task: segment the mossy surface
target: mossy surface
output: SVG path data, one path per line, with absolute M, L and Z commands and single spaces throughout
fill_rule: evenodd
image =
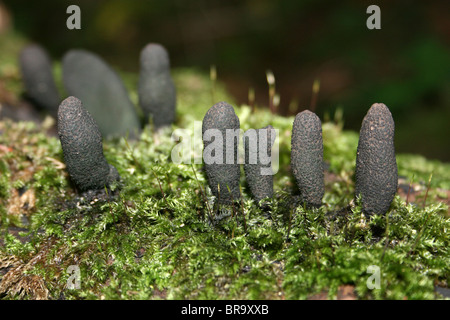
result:
M 274 196 L 264 211 L 257 206 L 245 184 L 245 176 L 241 174 L 241 201 L 230 209 L 231 215 L 211 224 L 212 196 L 201 164 L 176 164 L 171 161 L 171 151 L 176 144 L 171 137 L 172 129 L 183 128 L 193 132 L 193 121 L 200 121 L 212 105 L 211 84 L 207 76 L 194 70 L 173 70 L 179 98 L 176 121 L 172 127 L 157 134 L 148 125 L 142 132 L 139 140 L 115 139 L 104 140 L 104 153 L 108 162 L 117 168 L 123 182 L 102 193 L 78 195 L 64 167 L 62 150 L 58 138 L 49 134 L 49 121 L 40 126 L 27 122 L 14 123 L 5 119 L 0 122 L 0 299 L 278 299 L 339 298 L 344 290 L 351 299 L 440 299 L 435 286 L 448 288 L 450 272 L 449 237 L 450 220 L 448 210 L 449 197 L 450 165 L 428 160 L 416 155 L 398 155 L 399 190 L 386 216 L 363 217 L 359 202 L 354 203 L 354 174 L 358 133 L 342 131 L 342 122 L 335 120 L 323 121 L 324 159 L 326 163 L 324 204 L 319 208 L 293 207 L 298 193 L 290 169 L 290 143 L 293 118 L 275 116 L 259 108 L 252 114 L 249 107 L 235 105 L 218 83 L 214 93 L 217 100 L 227 101 L 234 106 L 243 130 L 270 125 L 279 130 L 279 169 L 274 178 Z M 370 289 L 366 284 L 372 280 L 369 266 L 379 266 L 380 288 Z M 80 269 L 80 288 L 70 289 L 72 265 Z M 128 73 L 125 77 L 127 87 L 136 89 L 137 77 Z M 135 103 L 138 94 L 134 91 L 130 95 Z

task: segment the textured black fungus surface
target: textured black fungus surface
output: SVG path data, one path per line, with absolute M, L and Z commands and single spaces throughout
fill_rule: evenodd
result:
M 243 138 L 245 155 L 244 169 L 246 178 L 250 191 L 254 198 L 259 203 L 262 199 L 272 197 L 273 193 L 273 173 L 271 163 L 272 148 L 276 134 L 274 128 L 270 125 L 264 128 L 256 130 L 250 130 L 246 131 Z M 268 174 L 269 171 L 272 174 Z
M 321 122 L 317 115 L 310 111 L 306 110 L 297 114 L 294 121 L 291 142 L 291 167 L 301 194 L 302 199 L 307 205 L 317 207 L 321 205 L 324 191 L 323 144 Z
M 71 96 L 64 100 L 60 105 L 58 111 L 58 133 L 61 143 L 67 170 L 72 180 L 80 191 L 101 189 L 120 178 L 116 169 L 107 163 L 103 153 L 102 137 L 96 123 L 87 110 L 83 108 L 81 101 L 76 98 Z
M 63 79 L 64 85 L 69 95 L 74 96 L 83 101 L 83 105 L 89 112 L 95 120 L 101 132 L 104 137 L 117 136 L 126 136 L 128 132 L 131 137 L 140 130 L 140 122 L 136 111 L 129 97 L 125 87 L 118 74 L 98 56 L 85 50 L 71 50 L 64 55 L 62 63 L 63 69 Z
M 145 116 L 146 124 L 151 117 L 155 128 L 158 128 L 171 125 L 175 121 L 176 98 L 176 90 L 170 72 L 170 66 L 169 55 L 164 47 L 155 43 L 151 43 L 143 48 L 140 55 L 140 74 L 138 86 L 139 102 Z
M 19 56 L 19 62 L 22 76 L 26 92 L 29 98 L 40 107 L 46 109 L 51 115 L 56 116 L 59 103 L 60 103 L 60 95 L 56 86 L 52 70 L 52 63 L 46 51 L 38 45 L 29 45 L 22 50 Z
M 227 153 L 226 132 L 227 129 L 239 130 L 240 126 L 239 120 L 232 106 L 224 102 L 219 102 L 208 110 L 203 120 L 202 128 L 204 148 L 204 152 L 203 156 L 205 169 L 210 187 L 213 194 L 218 200 L 218 204 L 231 204 L 232 201 L 240 198 L 239 182 L 240 176 L 240 165 L 238 161 L 238 150 L 239 136 L 233 139 L 233 148 L 228 149 L 229 153 L 234 159 L 233 163 L 226 163 L 226 151 Z M 222 148 L 222 154 L 221 163 L 208 164 L 209 160 L 206 153 L 208 146 L 211 148 L 218 146 L 215 150 Z M 222 139 L 223 144 L 218 144 L 214 137 L 209 141 L 205 140 L 205 132 L 210 129 L 217 129 Z M 212 153 L 213 157 L 217 154 Z
M 362 123 L 357 151 L 355 177 L 356 175 L 355 190 L 355 196 L 361 195 L 361 199 L 363 211 L 368 214 L 385 214 L 389 208 L 397 190 L 398 180 L 398 176 L 394 143 L 394 139 L 395 123 L 389 110 L 383 103 L 376 103 L 371 106 Z

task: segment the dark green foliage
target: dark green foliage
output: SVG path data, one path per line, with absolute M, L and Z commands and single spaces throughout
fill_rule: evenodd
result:
M 27 94 L 38 106 L 47 110 L 51 115 L 56 116 L 58 106 L 60 102 L 60 95 L 56 86 L 52 71 L 52 63 L 46 51 L 38 45 L 27 45 L 21 52 L 19 57 L 20 67 L 25 88 Z
M 272 197 L 273 193 L 273 172 L 271 167 L 272 161 L 271 162 L 272 148 L 276 134 L 273 127 L 270 125 L 264 128 L 256 130 L 251 129 L 245 132 L 243 139 L 245 154 L 245 158 L 244 169 L 247 182 L 254 199 L 259 203 L 262 199 Z
M 322 199 L 325 191 L 324 186 L 323 151 L 322 129 L 321 122 L 317 115 L 308 110 L 306 110 L 296 115 L 293 126 L 291 141 L 291 161 L 292 171 L 302 196 L 302 200 L 308 205 L 313 206 L 320 206 L 322 203 Z
M 80 100 L 74 97 L 69 97 L 61 103 L 58 112 L 58 134 L 60 139 L 66 165 L 71 178 L 80 190 L 102 189 L 119 179 L 119 175 L 116 169 L 112 166 L 108 164 L 103 154 L 102 136 L 94 120 L 91 116 L 88 111 L 84 109 Z
M 140 68 L 138 89 L 139 99 L 139 104 L 143 110 L 146 122 L 148 122 L 151 116 L 155 128 L 171 125 L 175 121 L 176 98 L 176 90 L 170 72 L 170 63 L 169 56 L 166 50 L 162 45 L 154 43 L 150 43 L 142 49 L 140 56 Z
M 233 107 L 225 102 L 219 102 L 208 110 L 203 120 L 202 129 L 204 148 L 203 158 L 205 165 L 205 169 L 211 190 L 214 195 L 220 204 L 229 204 L 240 197 L 239 183 L 240 175 L 240 166 L 238 160 L 239 131 L 240 125 L 239 119 L 235 113 Z M 212 136 L 205 139 L 205 133 Z M 232 159 L 227 159 L 227 152 L 230 157 Z M 221 151 L 223 156 L 218 155 Z
M 355 176 L 355 196 L 361 196 L 363 211 L 368 214 L 385 214 L 387 211 L 397 191 L 398 179 L 397 167 L 394 143 L 394 121 L 388 108 L 383 103 L 375 103 L 370 108 L 362 123 L 357 152 Z
M 98 56 L 90 52 L 83 50 L 71 50 L 64 55 L 62 62 L 64 85 L 69 95 L 79 98 L 95 120 L 101 132 L 104 137 L 134 135 L 140 130 L 140 122 L 136 111 L 129 97 L 125 87 L 118 74 Z

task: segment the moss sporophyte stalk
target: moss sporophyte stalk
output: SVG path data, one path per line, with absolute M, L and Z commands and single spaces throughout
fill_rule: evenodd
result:
M 356 171 L 356 196 L 362 195 L 363 212 L 370 214 L 376 213 L 383 214 L 388 210 L 397 189 L 397 170 L 393 140 L 393 120 L 386 106 L 382 104 L 374 104 L 363 122 L 358 147 Z M 69 97 L 61 103 L 58 112 L 58 131 L 68 171 L 72 179 L 80 190 L 100 189 L 119 179 L 118 171 L 107 163 L 103 155 L 102 137 L 96 123 L 87 110 L 82 107 L 81 101 L 74 97 Z M 203 120 L 202 133 L 205 150 L 203 154 L 205 169 L 211 190 L 219 204 L 229 204 L 240 199 L 240 164 L 238 158 L 239 135 L 228 135 L 227 129 L 239 134 L 240 124 L 239 119 L 235 113 L 233 107 L 225 102 L 219 102 L 208 110 Z M 315 114 L 309 111 L 303 111 L 295 117 L 291 142 L 291 165 L 303 202 L 310 206 L 320 207 L 325 190 L 324 183 L 322 129 L 320 120 Z M 271 151 L 275 137 L 275 132 L 271 126 L 255 131 L 248 130 L 243 136 L 245 153 L 244 171 L 251 193 L 257 202 L 273 196 L 273 173 L 271 169 Z M 213 140 L 219 138 L 210 133 L 217 131 L 222 138 L 210 151 Z M 263 132 L 265 141 L 261 140 Z
M 60 101 L 56 122 L 57 136 L 47 134 L 52 123 L 15 122 L 5 119 L 0 120 L 0 292 L 1 299 L 307 299 L 311 298 L 390 299 L 442 299 L 450 274 L 448 197 L 450 166 L 414 155 L 394 154 L 394 120 L 388 108 L 381 103 L 372 105 L 363 121 L 360 133 L 342 130 L 342 123 L 323 122 L 311 111 L 301 112 L 294 117 L 283 117 L 262 108 L 236 107 L 218 80 L 214 84 L 214 95 L 218 102 L 211 107 L 210 78 L 201 72 L 182 69 L 170 70 L 177 96 L 175 112 L 172 96 L 159 104 L 165 111 L 146 106 L 146 98 L 139 99 L 151 74 L 168 80 L 168 59 L 164 50 L 152 45 L 142 51 L 143 70 L 154 70 L 144 75 L 117 73 L 131 97 L 138 121 L 133 121 L 134 138 L 131 131 L 112 136 L 102 135 L 99 122 L 80 96 L 99 99 L 109 111 L 109 98 L 97 92 L 83 92 Z M 171 153 L 178 143 L 170 135 L 171 130 L 184 128 L 189 136 L 193 122 L 203 120 L 199 140 L 201 163 L 171 161 Z M 103 87 L 106 93 L 119 84 L 93 76 L 86 90 Z M 71 286 L 72 270 L 77 270 L 77 286 Z M 43 64 L 35 68 L 48 70 L 46 59 L 35 59 Z M 279 170 L 272 170 L 274 155 L 279 158 Z M 101 110 L 100 115 L 106 123 L 111 112 Z M 24 70 L 23 81 L 37 81 Z M 76 66 L 63 66 L 62 70 L 65 74 Z M 36 84 L 30 83 L 24 89 L 32 91 Z M 154 91 L 154 102 L 161 97 Z M 376 276 L 375 287 L 369 282 Z M 152 63 L 162 63 L 161 70 Z

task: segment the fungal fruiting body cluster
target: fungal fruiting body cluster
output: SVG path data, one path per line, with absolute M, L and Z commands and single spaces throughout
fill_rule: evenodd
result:
M 85 50 L 72 50 L 66 53 L 63 59 L 63 83 L 70 96 L 57 107 L 59 96 L 52 73 L 50 59 L 41 47 L 35 45 L 24 48 L 19 59 L 27 95 L 54 115 L 57 109 L 58 131 L 68 172 L 79 190 L 101 189 L 120 179 L 117 169 L 107 163 L 103 153 L 102 137 L 125 136 L 137 137 L 141 128 L 139 116 L 118 74 L 98 56 Z M 363 212 L 369 215 L 386 213 L 396 193 L 398 180 L 394 143 L 394 121 L 388 108 L 381 102 L 372 105 L 362 123 L 357 151 L 355 189 L 355 198 L 360 198 Z M 219 204 L 228 205 L 240 198 L 240 163 L 239 156 L 240 122 L 232 106 L 220 101 L 210 108 L 204 116 L 202 127 L 204 148 L 203 159 L 210 189 Z M 296 115 L 293 125 L 291 141 L 291 168 L 301 195 L 302 203 L 310 207 L 321 207 L 325 189 L 324 178 L 322 127 L 319 117 L 311 111 L 303 111 Z M 175 119 L 176 97 L 175 86 L 171 77 L 169 55 L 164 47 L 155 43 L 150 43 L 142 49 L 140 56 L 140 70 L 138 86 L 138 96 L 145 123 L 152 121 L 156 130 L 171 125 Z M 264 128 L 245 132 L 243 136 L 245 177 L 253 198 L 261 205 L 261 200 L 273 197 L 272 147 L 277 133 L 271 125 Z
M 376 104 L 372 106 L 363 120 L 357 152 L 355 196 L 361 198 L 363 212 L 369 215 L 386 213 L 396 193 L 398 179 L 394 143 L 394 122 L 388 108 L 383 104 Z M 296 115 L 293 125 L 291 141 L 291 163 L 292 171 L 301 195 L 302 203 L 309 207 L 320 207 L 325 192 L 322 127 L 319 117 L 308 109 Z M 224 102 L 219 102 L 209 109 L 203 120 L 203 133 L 205 169 L 213 195 L 217 197 L 220 204 L 228 204 L 239 197 L 239 185 L 240 175 L 239 164 L 237 160 L 237 146 L 239 142 L 236 135 L 232 135 L 232 139 L 222 143 L 221 160 L 225 161 L 225 154 L 231 151 L 226 148 L 232 146 L 232 162 L 218 164 L 209 162 L 210 153 L 211 135 L 206 132 L 210 129 L 219 130 L 220 135 L 224 141 L 228 138 L 226 131 L 239 129 L 239 120 L 234 111 L 233 107 Z M 262 163 L 263 154 L 270 157 L 275 135 L 274 127 L 268 126 L 264 128 L 256 130 L 251 144 L 251 135 L 246 132 L 243 137 L 245 157 L 244 166 L 245 175 L 251 194 L 258 203 L 265 198 L 270 198 L 273 194 L 273 174 L 262 174 L 262 169 L 271 169 L 271 161 Z M 251 164 L 251 157 L 259 159 Z M 264 133 L 265 138 L 262 142 L 260 133 Z
M 216 198 L 218 204 L 228 205 L 235 201 L 239 200 L 241 194 L 239 185 L 240 179 L 240 165 L 238 152 L 240 137 L 240 122 L 232 106 L 225 102 L 219 102 L 210 108 L 204 117 L 202 128 L 204 147 L 203 157 L 205 170 L 211 191 Z M 244 152 L 244 172 L 251 193 L 258 204 L 264 199 L 272 197 L 273 193 L 273 178 L 271 152 L 276 133 L 271 125 L 261 129 L 246 131 L 243 136 Z
M 137 107 L 132 103 L 125 86 L 118 73 L 99 56 L 86 50 L 78 49 L 69 50 L 62 58 L 62 81 L 68 96 L 74 96 L 81 100 L 85 109 L 89 112 L 97 124 L 103 137 L 122 137 L 137 138 L 142 127 L 152 119 L 156 129 L 172 125 L 175 119 L 176 101 L 176 91 L 170 72 L 170 63 L 169 56 L 165 48 L 161 44 L 151 43 L 144 47 L 141 53 L 138 89 L 139 95 L 139 102 Z M 50 58 L 44 49 L 37 45 L 29 45 L 23 49 L 20 54 L 19 61 L 26 92 L 30 99 L 56 117 L 59 104 L 61 100 L 52 72 Z M 139 106 L 145 119 L 140 119 L 138 108 Z
M 58 119 L 58 131 L 68 172 L 72 180 L 80 191 L 103 189 L 120 178 L 116 168 L 108 164 L 103 154 L 102 137 L 120 137 L 137 138 L 141 128 L 138 112 L 130 99 L 126 88 L 119 76 L 110 66 L 97 55 L 85 50 L 76 49 L 68 51 L 62 59 L 62 80 L 69 97 L 60 103 L 60 96 L 52 72 L 51 61 L 45 50 L 37 45 L 31 45 L 24 48 L 20 54 L 19 61 L 27 95 L 36 103 Z M 143 49 L 140 57 L 139 102 L 145 117 L 145 125 L 151 117 L 156 129 L 171 125 L 175 119 L 176 97 L 175 87 L 170 74 L 170 63 L 168 53 L 162 45 L 151 43 Z
M 291 162 L 293 172 L 302 195 L 303 200 L 307 205 L 317 207 L 321 205 L 324 192 L 323 154 L 322 131 L 320 119 L 312 111 L 303 111 L 296 116 L 293 127 Z M 226 164 L 209 164 L 209 152 L 204 152 L 205 169 L 212 192 L 218 199 L 218 203 L 225 204 L 230 203 L 230 198 L 219 194 L 218 189 L 222 190 L 227 186 L 233 191 L 232 196 L 236 201 L 239 197 L 239 189 L 240 171 L 237 156 L 238 141 L 236 135 L 232 136 L 233 141 L 229 141 L 230 135 L 226 134 L 225 129 L 239 129 L 239 120 L 234 111 L 233 107 L 224 102 L 219 102 L 209 109 L 203 120 L 204 151 L 209 151 L 210 137 L 207 133 L 208 129 L 219 129 L 223 141 L 221 145 L 223 146 L 222 154 L 224 160 L 228 145 L 233 145 L 233 162 Z M 273 178 L 271 153 L 276 133 L 271 125 L 261 129 L 246 131 L 243 136 L 244 148 L 244 172 L 251 194 L 258 203 L 262 200 L 273 196 Z

